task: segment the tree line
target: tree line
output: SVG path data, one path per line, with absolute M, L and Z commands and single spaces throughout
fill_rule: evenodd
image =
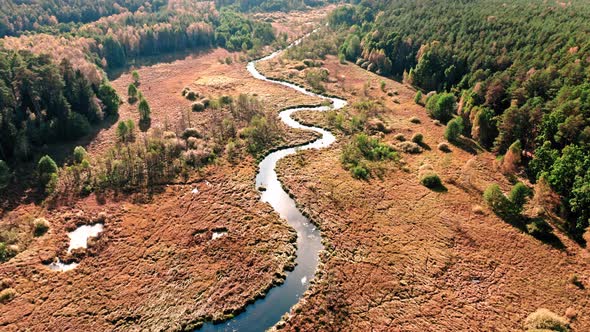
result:
M 236 0 L 215 0 L 216 7 L 229 6 L 233 5 L 241 11 L 245 12 L 250 11 L 261 11 L 265 12 L 276 11 L 281 11 L 302 10 L 308 7 L 314 7 L 323 5 L 329 2 L 333 3 L 336 1 L 316 0 Z

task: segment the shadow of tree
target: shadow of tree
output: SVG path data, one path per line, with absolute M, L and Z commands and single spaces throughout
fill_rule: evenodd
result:
M 471 154 L 475 155 L 484 151 L 485 151 L 478 143 L 471 139 L 462 136 L 451 142 L 452 144 L 465 151 Z
M 139 123 L 139 127 L 142 132 L 145 132 L 150 128 L 151 124 L 151 119 L 146 119 L 148 120 L 140 121 Z
M 523 232 L 528 234 L 542 242 L 560 250 L 564 250 L 565 246 L 563 243 L 554 233 L 553 227 L 543 219 L 538 217 L 536 218 L 532 218 L 516 213 L 513 211 L 508 210 L 506 211 L 493 211 L 497 216 L 514 227 Z
M 419 142 L 421 143 L 416 143 L 425 150 L 429 151 L 432 150 L 430 146 L 424 142 Z

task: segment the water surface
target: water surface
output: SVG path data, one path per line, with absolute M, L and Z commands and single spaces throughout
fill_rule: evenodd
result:
M 98 236 L 99 233 L 103 231 L 104 224 L 99 223 L 92 225 L 83 225 L 77 228 L 73 231 L 67 234 L 70 240 L 68 249 L 68 253 L 75 249 L 82 248 L 87 248 L 87 244 L 88 238 Z M 47 265 L 51 270 L 64 272 L 75 269 L 79 264 L 78 262 L 63 263 L 57 256 L 54 262 Z

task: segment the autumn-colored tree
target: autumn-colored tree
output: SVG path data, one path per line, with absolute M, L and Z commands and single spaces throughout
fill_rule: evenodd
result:
M 502 162 L 502 169 L 505 174 L 513 174 L 517 173 L 518 169 L 521 165 L 522 159 L 522 147 L 520 141 L 517 140 L 510 146 L 507 152 L 504 156 Z

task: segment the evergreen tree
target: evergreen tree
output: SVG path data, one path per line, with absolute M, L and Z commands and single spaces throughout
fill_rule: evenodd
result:
M 150 114 L 151 112 L 150 107 L 148 103 L 145 99 L 141 99 L 138 106 L 138 110 L 140 115 L 140 122 L 145 123 L 146 123 L 150 121 Z
M 140 82 L 138 81 L 140 81 L 140 77 L 137 71 L 135 70 L 133 70 L 132 73 L 132 78 L 134 82 L 135 87 L 136 86 L 139 86 Z
M 450 120 L 456 108 L 456 101 L 455 96 L 451 93 L 442 93 L 430 96 L 427 100 L 426 107 L 431 117 L 439 120 L 444 123 Z
M 138 91 L 136 86 L 134 83 L 130 83 L 128 87 L 128 99 L 129 103 L 134 103 L 137 101 L 138 95 Z
M 41 157 L 37 165 L 37 169 L 39 180 L 40 185 L 44 188 L 48 185 L 53 178 L 57 175 L 58 169 L 57 165 L 52 158 L 47 155 Z
M 444 134 L 446 139 L 450 142 L 457 142 L 458 139 L 462 133 L 464 128 L 462 118 L 458 117 L 455 118 L 448 123 Z
M 104 81 L 99 88 L 98 96 L 102 101 L 105 107 L 105 110 L 108 115 L 117 115 L 120 102 L 119 97 L 115 89 L 111 85 Z
M 515 213 L 521 213 L 524 205 L 526 203 L 527 199 L 531 194 L 531 192 L 529 188 L 525 186 L 522 182 L 517 182 L 519 183 L 515 184 L 510 193 L 510 199 L 513 204 L 515 209 Z
M 417 104 L 421 105 L 422 101 L 422 93 L 421 91 L 417 91 L 414 98 L 414 102 Z
M 77 146 L 74 150 L 73 155 L 74 162 L 77 164 L 80 164 L 85 159 L 87 155 L 87 151 L 82 147 L 81 146 Z

